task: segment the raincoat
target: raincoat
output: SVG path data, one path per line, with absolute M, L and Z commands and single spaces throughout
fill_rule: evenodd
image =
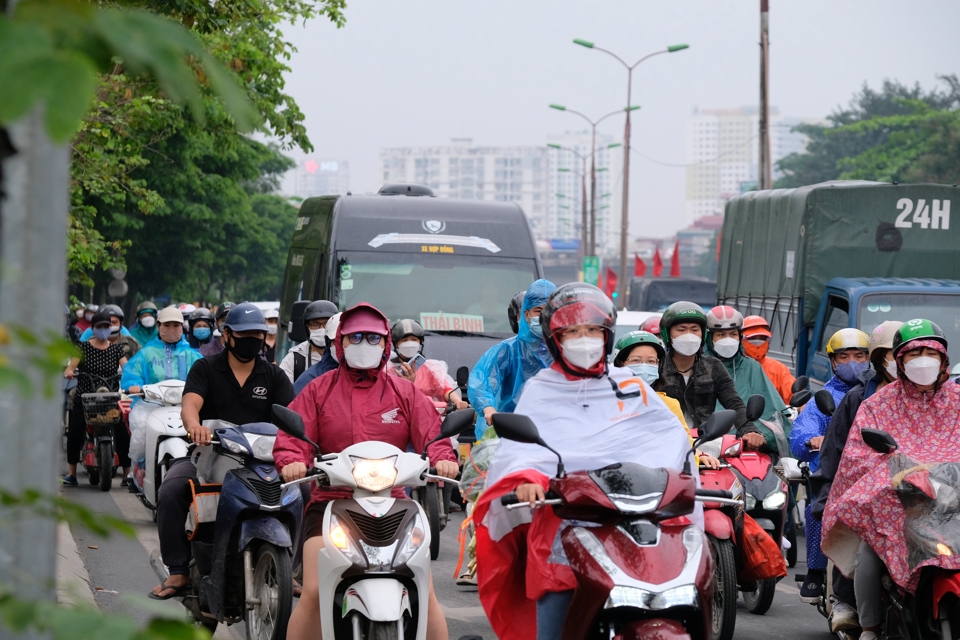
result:
M 151 328 L 143 327 L 138 320 L 130 329 L 130 333 L 141 345 L 145 345 L 158 336 L 158 325 L 156 324 Z
M 911 383 L 897 380 L 862 402 L 851 429 L 824 513 L 822 550 L 846 576 L 853 575 L 855 554 L 861 539 L 869 544 L 884 563 L 893 580 L 903 588 L 916 591 L 921 567 L 930 565 L 960 571 L 960 557 L 955 540 L 947 537 L 944 542 L 953 549 L 952 555 L 931 554 L 919 559 L 916 544 L 909 547 L 906 541 L 915 518 L 909 518 L 894 488 L 893 475 L 918 485 L 918 491 L 955 490 L 956 482 L 940 483 L 934 488 L 925 480 L 926 468 L 917 468 L 916 464 L 944 462 L 960 462 L 960 386 L 947 382 L 935 392 L 922 393 Z M 900 447 L 892 454 L 878 454 L 864 443 L 861 433 L 864 428 L 883 429 L 894 437 Z M 955 530 L 957 513 L 941 513 L 945 520 L 940 526 L 949 525 Z M 911 508 L 910 516 L 923 517 Z
M 435 402 L 446 404 L 447 400 L 446 395 L 456 387 L 455 382 L 449 374 L 446 362 L 433 359 L 427 359 L 416 369 L 414 384 L 422 393 Z M 392 359 L 388 365 L 388 371 L 393 375 L 398 375 L 397 368 L 401 362 L 397 359 Z
M 831 418 L 822 413 L 814 402 L 809 402 L 794 422 L 790 438 L 791 453 L 797 458 L 810 463 L 810 473 L 816 472 L 820 464 L 819 454 L 805 447 L 805 443 L 815 437 L 825 436 Z M 843 397 L 854 387 L 834 375 L 823 387 L 831 393 L 836 406 L 840 405 Z
M 507 339 L 488 350 L 479 360 L 470 374 L 469 383 L 469 400 L 478 413 L 476 435 L 479 440 L 488 426 L 482 412 L 487 407 L 492 407 L 498 412 L 513 412 L 525 382 L 553 363 L 543 339 L 534 336 L 524 313 L 534 307 L 544 305 L 549 297 L 557 289 L 553 283 L 542 278 L 530 285 L 526 293 L 519 318 L 519 335 Z
M 335 372 L 320 377 L 308 384 L 288 407 L 303 416 L 306 436 L 319 445 L 321 454 L 338 453 L 352 444 L 374 440 L 391 444 L 404 451 L 411 445 L 420 453 L 428 441 L 439 435 L 440 418 L 432 403 L 407 380 L 387 374 L 384 367 L 390 356 L 390 332 L 386 317 L 372 306 L 362 303 L 343 313 L 336 338 L 341 343 L 341 328 L 349 325 L 350 311 L 364 307 L 382 316 L 385 336 L 381 365 L 378 369 L 362 370 L 349 368 L 344 357 Z M 273 451 L 275 465 L 278 470 L 293 462 L 303 462 L 310 468 L 314 459 L 313 445 L 278 431 Z M 458 461 L 448 438 L 429 445 L 428 454 L 431 466 L 440 460 Z M 352 490 L 319 487 L 314 483 L 309 504 L 352 496 Z M 395 486 L 392 497 L 406 498 L 403 489 Z
M 745 340 L 741 344 L 746 355 L 760 363 L 764 372 L 777 391 L 784 403 L 788 405 L 793 395 L 792 386 L 796 379 L 790 372 L 787 366 L 774 358 L 767 356 L 769 340 L 762 345 L 754 345 Z
M 314 364 L 301 374 L 301 375 L 294 383 L 294 389 L 295 395 L 299 395 L 302 390 L 311 382 L 315 379 L 330 371 L 336 370 L 339 366 L 338 361 L 332 357 L 331 342 L 328 338 L 324 338 L 326 347 L 324 353 L 319 362 Z
M 690 454 L 689 437 L 675 415 L 649 386 L 625 368 L 612 368 L 608 376 L 572 380 L 553 367 L 541 371 L 526 385 L 514 411 L 529 416 L 539 428 L 544 440 L 562 455 L 566 472 L 597 469 L 619 462 L 632 462 L 648 466 L 681 469 Z M 556 472 L 557 459 L 549 450 L 535 445 L 518 443 L 501 438 L 488 470 L 487 487 L 473 512 L 477 530 L 477 572 L 480 600 L 498 638 L 507 640 L 535 638 L 536 601 L 546 593 L 575 588 L 576 579 L 562 554 L 552 553 L 562 522 L 551 509 L 506 511 L 498 498 L 524 483 L 538 483 L 545 487 Z M 635 397 L 616 397 L 609 381 L 616 382 L 624 394 L 640 391 Z M 698 504 L 691 518 L 702 526 L 702 507 Z
M 124 368 L 120 386 L 125 390 L 132 386 L 142 386 L 146 384 L 154 384 L 165 380 L 176 379 L 185 381 L 190 368 L 194 362 L 203 357 L 196 350 L 191 348 L 185 338 L 181 337 L 180 341 L 172 345 L 165 343 L 157 336 L 132 357 Z

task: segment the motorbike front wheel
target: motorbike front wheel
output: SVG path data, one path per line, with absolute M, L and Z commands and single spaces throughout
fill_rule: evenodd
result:
M 98 453 L 99 475 L 99 486 L 102 491 L 109 491 L 112 485 L 114 453 L 112 442 L 106 441 L 100 443 Z
M 258 604 L 247 610 L 245 618 L 247 640 L 282 640 L 286 637 L 287 627 L 292 607 L 293 594 L 291 558 L 288 552 L 268 543 L 263 543 L 257 551 L 254 561 L 254 569 L 253 582 L 255 593 L 250 595 L 260 600 Z
M 715 570 L 713 590 L 713 605 L 712 616 L 713 636 L 714 640 L 729 640 L 733 637 L 736 620 L 737 598 L 737 584 L 736 567 L 733 542 L 728 539 L 717 539 L 710 534 L 709 538 L 715 562 Z
M 423 506 L 426 512 L 431 533 L 430 554 L 433 561 L 437 560 L 439 554 L 440 544 L 440 513 L 439 496 L 441 491 L 437 484 L 431 483 L 421 488 L 425 497 Z
M 758 615 L 765 614 L 771 606 L 775 593 L 775 589 L 777 580 L 774 578 L 769 578 L 757 582 L 757 591 L 743 593 L 744 601 L 747 609 L 752 613 Z
M 367 640 L 399 640 L 397 622 L 383 622 L 371 621 Z

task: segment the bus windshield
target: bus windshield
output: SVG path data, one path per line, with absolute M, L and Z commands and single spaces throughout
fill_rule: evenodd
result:
M 360 302 L 366 302 L 377 307 L 393 322 L 405 318 L 417 319 L 427 331 L 454 334 L 481 334 L 506 337 L 512 335 L 507 316 L 507 308 L 513 295 L 527 288 L 537 278 L 535 261 L 531 259 L 387 252 L 339 251 L 337 255 L 340 309 L 346 309 Z
M 859 328 L 869 335 L 878 325 L 887 320 L 906 321 L 917 318 L 927 319 L 935 323 L 942 329 L 949 344 L 948 353 L 951 363 L 960 363 L 960 302 L 960 296 L 947 294 L 920 294 L 900 293 L 878 294 L 865 295 L 860 301 Z

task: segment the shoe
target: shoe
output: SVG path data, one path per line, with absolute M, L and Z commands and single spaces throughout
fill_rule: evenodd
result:
M 61 484 L 64 486 L 70 486 L 74 487 L 79 485 L 76 477 L 72 475 L 67 475 L 61 478 Z
M 855 629 L 859 627 L 859 623 L 857 611 L 850 605 L 839 600 L 833 599 L 831 613 L 828 619 L 831 633 L 835 633 L 842 631 Z
M 815 571 L 808 571 L 800 590 L 800 597 L 801 601 L 810 604 L 819 604 L 822 594 L 822 573 Z
M 459 577 L 455 583 L 459 586 L 478 586 L 477 578 L 469 572 L 466 572 Z
M 130 479 L 126 477 L 124 477 L 121 481 L 121 487 L 126 487 L 130 484 Z
M 876 633 L 872 631 L 862 631 L 859 637 L 859 640 L 878 640 L 878 637 Z

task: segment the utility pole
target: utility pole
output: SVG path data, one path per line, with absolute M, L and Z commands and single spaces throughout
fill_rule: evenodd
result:
M 596 190 L 596 129 L 597 123 L 592 123 L 592 130 L 590 178 L 590 210 L 589 233 L 589 255 L 596 255 L 596 215 L 597 211 Z
M 761 36 L 760 45 L 761 49 L 760 72 L 760 105 L 759 116 L 760 140 L 758 189 L 764 190 L 772 188 L 770 132 L 769 85 L 769 22 L 768 18 L 769 0 L 760 0 Z

